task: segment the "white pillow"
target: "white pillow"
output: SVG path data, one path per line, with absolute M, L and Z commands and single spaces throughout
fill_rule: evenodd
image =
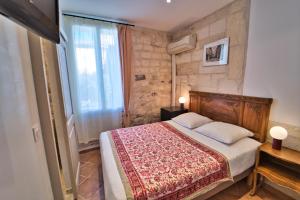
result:
M 252 137 L 254 134 L 250 131 L 246 129 L 232 124 L 221 122 L 214 122 L 201 126 L 196 129 L 193 129 L 197 132 L 201 134 L 216 140 L 223 143 L 230 144 L 231 144 L 243 138 L 248 137 Z
M 212 120 L 206 117 L 193 112 L 189 112 L 180 115 L 174 118 L 172 118 L 172 120 L 181 125 L 188 128 L 192 129 L 200 126 L 207 123 L 212 122 Z

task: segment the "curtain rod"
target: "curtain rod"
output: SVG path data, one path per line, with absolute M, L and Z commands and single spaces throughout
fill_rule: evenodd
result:
M 80 18 L 93 20 L 112 23 L 123 25 L 130 26 L 134 26 L 132 27 L 136 26 L 132 24 L 119 22 L 105 19 L 98 18 L 93 16 L 83 15 L 85 14 L 70 13 L 64 12 L 63 15 L 68 16 Z

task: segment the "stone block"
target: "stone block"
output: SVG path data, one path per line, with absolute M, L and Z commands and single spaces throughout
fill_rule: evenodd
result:
M 133 48 L 136 52 L 138 50 L 142 50 L 143 49 L 143 45 L 141 44 L 135 44 L 134 46 L 133 44 Z
M 155 67 L 160 66 L 160 62 L 157 60 L 150 60 L 150 62 L 149 66 L 151 67 Z
M 180 75 L 176 76 L 176 85 L 181 85 L 179 84 L 183 83 L 187 84 L 188 82 L 188 76 L 186 75 Z
M 164 60 L 160 60 L 160 66 L 170 66 L 171 68 L 171 61 L 170 60 L 168 61 Z
M 150 61 L 148 60 L 142 60 L 141 63 L 142 66 L 147 67 L 150 65 Z
M 161 58 L 167 60 L 171 60 L 171 55 L 170 55 L 167 53 L 162 53 L 161 56 Z
M 151 41 L 151 45 L 157 47 L 164 47 L 165 45 L 165 44 L 162 40 L 162 39 L 153 38 L 155 39 Z
M 225 32 L 221 32 L 223 33 L 220 33 L 213 35 L 209 37 L 208 43 L 215 42 L 216 41 L 224 38 L 228 36 L 227 35 Z
M 137 36 L 134 34 L 132 34 L 132 43 L 136 43 L 137 39 Z
M 240 45 L 242 44 L 246 44 L 247 40 L 247 36 L 248 36 L 247 32 L 248 20 L 247 20 L 244 12 L 240 11 L 230 15 L 227 20 L 227 34 L 230 38 L 230 46 Z
M 209 35 L 211 36 L 221 33 L 226 32 L 226 19 L 224 18 L 222 19 L 221 19 L 217 21 L 212 24 L 210 24 L 209 29 Z
M 178 65 L 179 66 L 178 69 L 179 70 L 178 74 L 181 75 L 193 75 L 198 73 L 199 63 L 200 62 L 195 62 L 191 63 Z
M 186 52 L 188 53 L 183 53 L 176 55 L 176 63 L 177 65 L 191 62 L 191 52 Z
M 202 66 L 202 63 L 199 68 L 199 74 L 222 74 L 226 73 L 227 65 L 211 66 Z
M 191 89 L 192 90 L 206 92 L 217 92 L 217 88 L 208 86 L 196 85 L 197 86 L 192 86 Z
M 159 69 L 159 73 L 166 73 L 170 75 L 171 78 L 171 68 L 162 68 L 160 67 Z
M 220 80 L 221 81 L 225 79 L 226 79 L 226 74 L 212 74 L 211 77 L 211 87 L 216 89 L 217 90 Z
M 160 47 L 154 47 L 154 51 L 159 53 L 166 52 L 166 48 Z
M 239 89 L 239 83 L 236 81 L 235 80 L 231 80 L 223 79 L 224 80 L 220 80 L 218 84 L 218 92 L 222 93 L 233 94 L 240 94 Z
M 153 51 L 153 47 L 150 45 L 144 45 L 142 49 L 146 51 Z
M 143 44 L 149 44 L 150 46 L 151 42 L 151 37 L 149 36 L 144 36 L 144 38 L 143 36 L 141 40 Z
M 160 53 L 152 53 L 152 59 L 161 59 L 162 58 L 162 54 Z
M 196 74 L 194 75 L 188 75 L 188 82 L 187 83 L 192 86 L 195 85 L 199 84 L 198 83 L 199 77 L 200 76 Z
M 227 35 L 224 31 L 223 33 L 219 33 L 209 37 L 202 40 L 199 40 L 198 43 L 200 49 L 202 49 L 205 47 L 203 46 L 210 43 L 224 38 L 228 36 Z
M 245 51 L 245 47 L 240 45 L 239 46 L 235 46 L 230 48 L 229 56 L 228 75 L 228 79 L 243 79 L 244 69 Z
M 137 35 L 135 44 L 143 44 L 143 38 L 138 36 Z
M 140 54 L 140 50 L 135 50 L 134 49 L 133 54 L 134 59 L 140 59 L 141 55 Z
M 203 55 L 203 49 L 198 49 L 200 50 L 196 50 L 192 51 L 192 56 L 191 60 L 194 61 L 202 61 Z
M 149 52 L 141 52 L 141 57 L 145 59 L 150 59 L 152 54 Z
M 133 65 L 136 66 L 140 66 L 141 64 L 142 63 L 138 60 L 137 59 L 133 60 Z
M 211 75 L 207 74 L 199 74 L 198 77 L 198 81 L 197 85 L 199 86 L 203 86 L 210 87 L 211 85 Z
M 242 9 L 247 9 L 245 8 L 249 7 L 250 3 L 250 0 L 239 0 L 235 1 L 231 4 L 229 8 L 230 12 L 230 13 L 234 13 L 241 10 Z
M 206 38 L 209 37 L 209 26 L 205 26 L 207 27 L 203 27 L 197 30 L 196 32 L 197 36 L 197 40 L 201 40 Z
M 134 68 L 134 73 L 137 74 L 146 74 L 148 71 L 148 69 L 144 67 L 138 67 Z

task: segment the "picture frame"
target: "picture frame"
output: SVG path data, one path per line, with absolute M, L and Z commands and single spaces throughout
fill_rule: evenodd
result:
M 203 54 L 203 66 L 209 66 L 224 65 L 228 64 L 228 62 L 229 38 L 227 37 L 208 44 L 204 45 Z

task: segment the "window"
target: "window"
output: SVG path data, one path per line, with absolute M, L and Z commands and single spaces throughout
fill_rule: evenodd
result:
M 113 26 L 105 27 L 100 26 L 100 27 L 88 25 L 76 25 L 78 24 L 72 26 L 72 30 L 75 60 L 76 64 L 76 93 L 78 106 L 82 112 L 99 111 L 122 109 L 123 107 L 122 89 L 118 41 L 117 29 Z

